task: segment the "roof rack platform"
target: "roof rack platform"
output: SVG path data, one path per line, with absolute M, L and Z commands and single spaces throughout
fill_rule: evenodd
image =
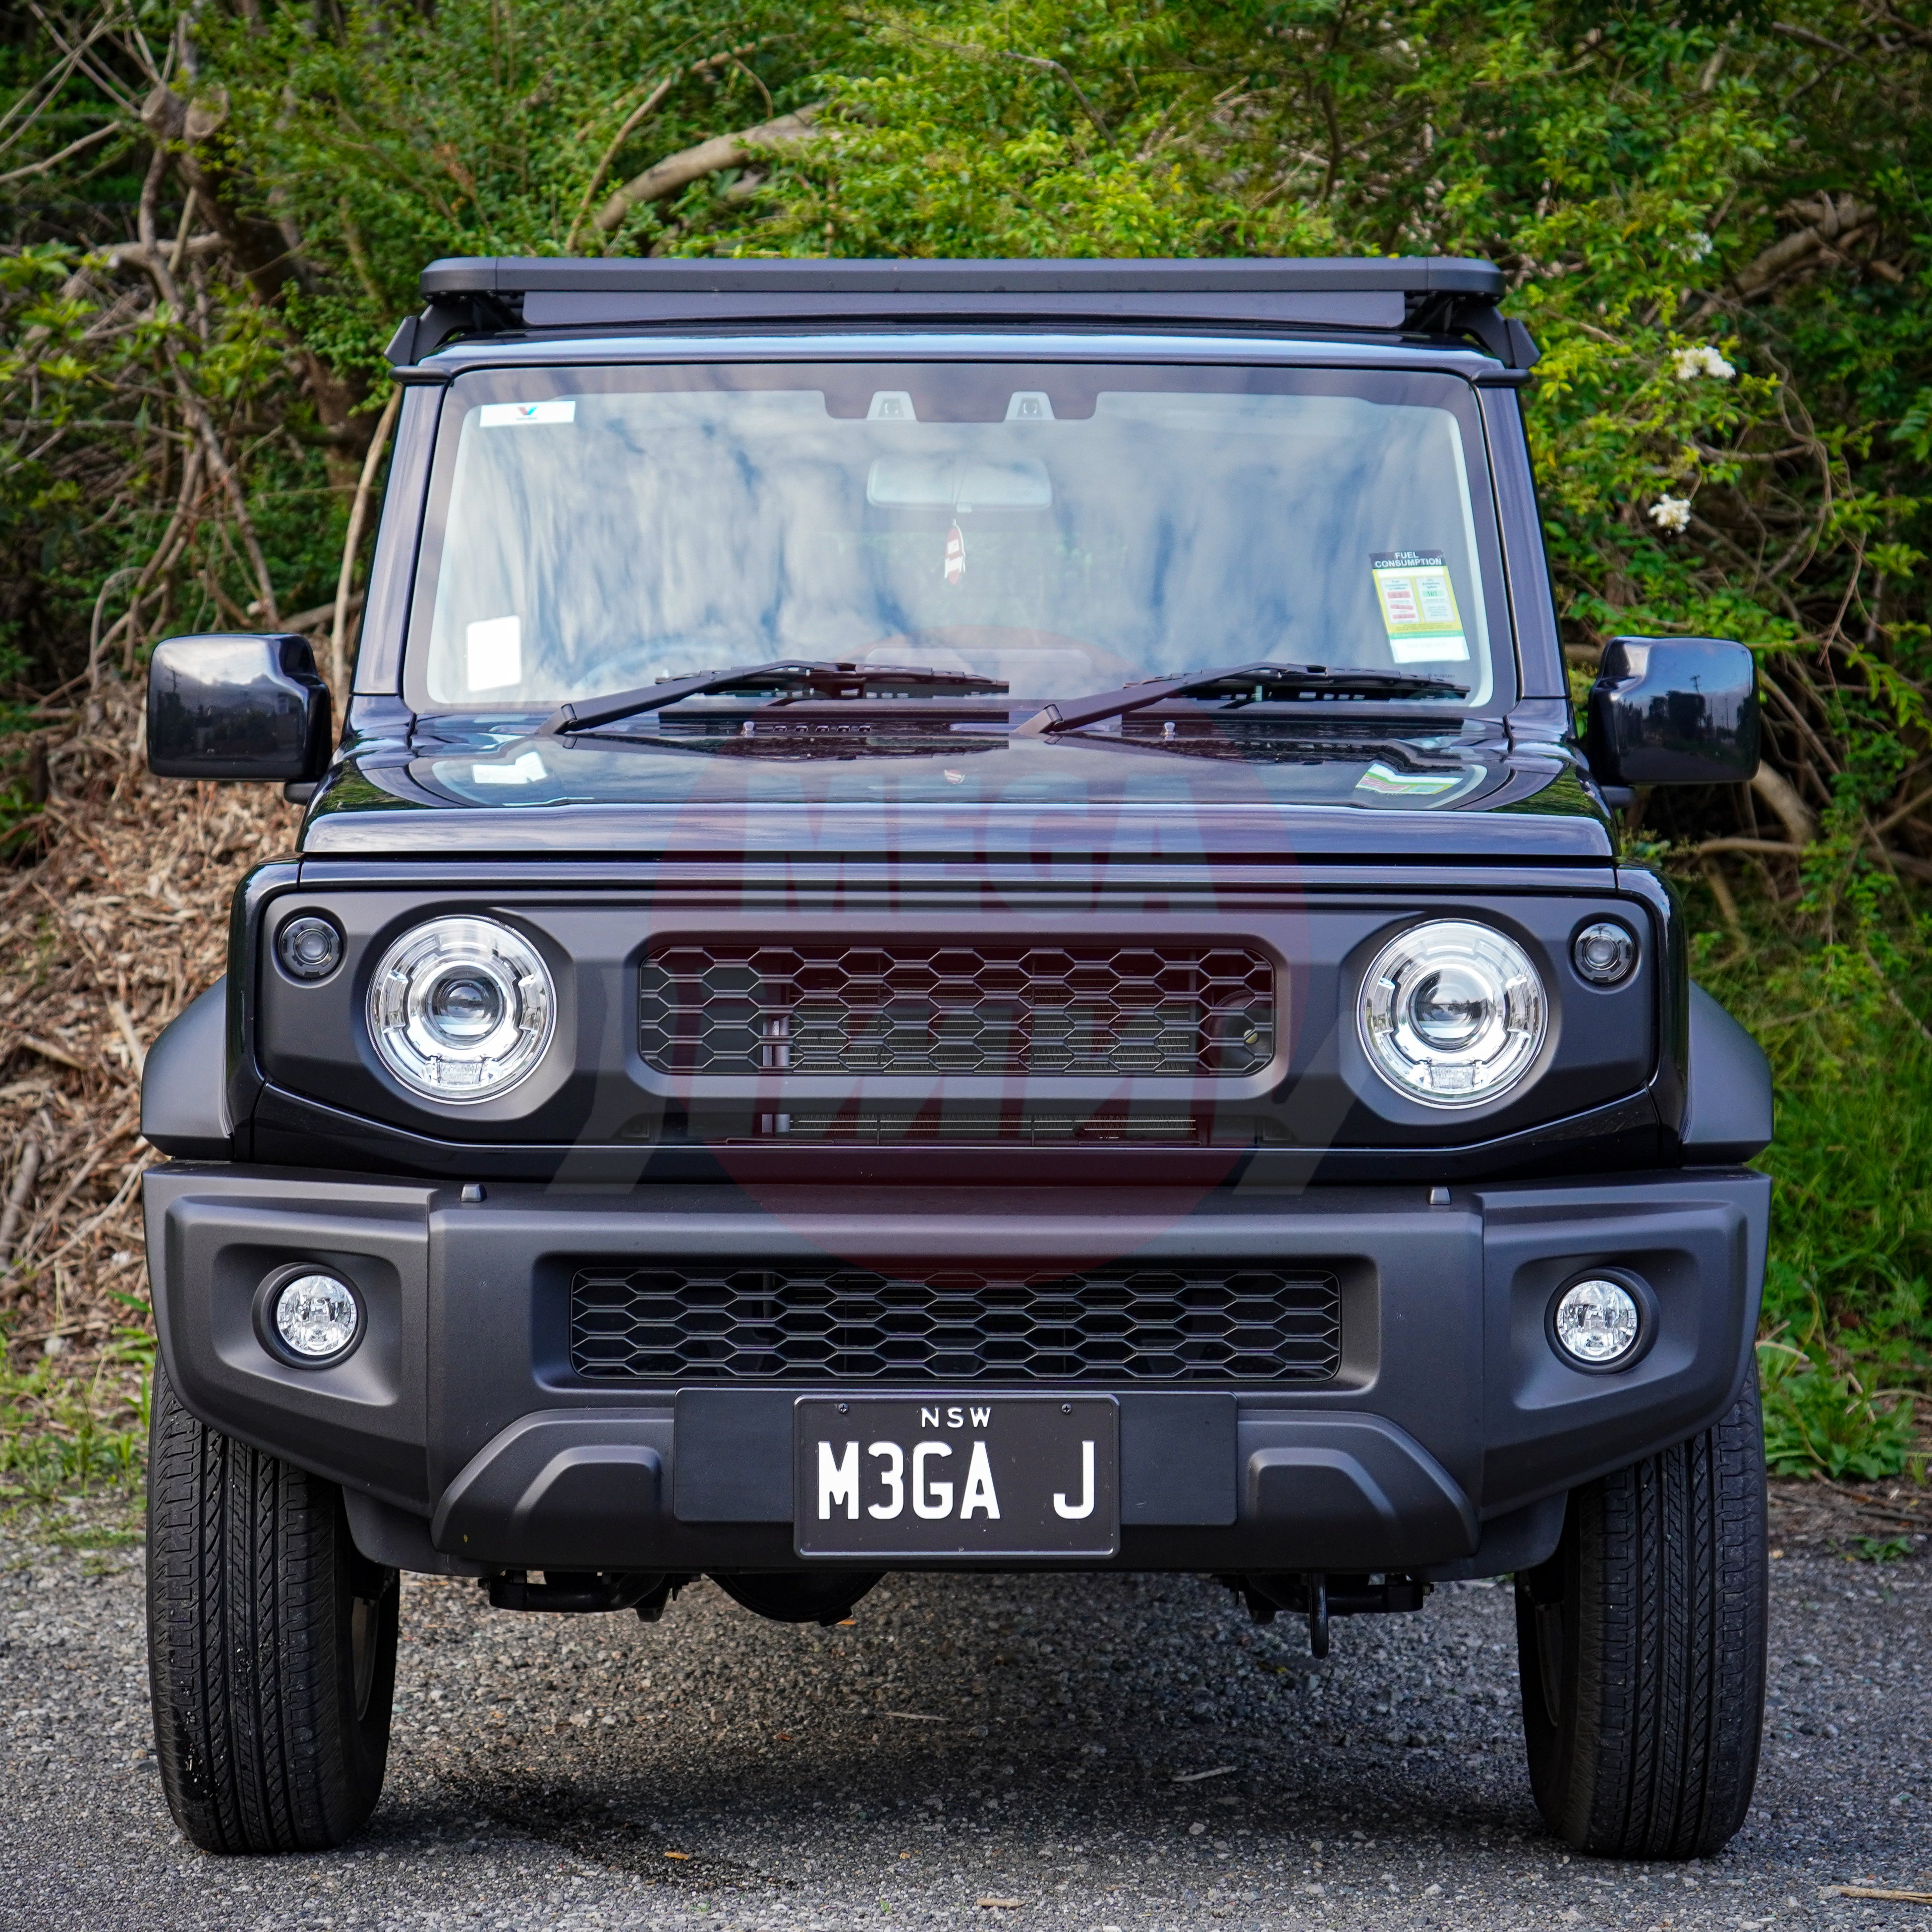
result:
M 414 363 L 454 336 L 651 326 L 1017 322 L 1255 327 L 1472 337 L 1507 367 L 1526 369 L 1536 356 L 1523 326 L 1497 314 L 1504 284 L 1500 270 L 1484 260 L 1438 257 L 1178 260 L 683 260 L 482 257 L 442 259 L 422 272 L 425 314 L 404 322 L 390 349 L 392 362 Z

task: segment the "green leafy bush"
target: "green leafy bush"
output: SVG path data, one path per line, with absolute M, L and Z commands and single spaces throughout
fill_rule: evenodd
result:
M 148 1374 L 144 1372 L 132 1400 L 114 1352 L 80 1376 L 68 1372 L 59 1360 L 40 1358 L 23 1370 L 8 1366 L 5 1350 L 0 1348 L 0 1514 L 27 1505 L 45 1506 L 64 1498 L 93 1494 L 112 1497 L 140 1480 L 146 1447 Z M 152 1334 L 145 1341 L 152 1360 Z
M 1912 1449 L 1916 1434 L 1912 1401 L 1908 1394 L 1878 1395 L 1868 1391 L 1856 1374 L 1832 1372 L 1799 1351 L 1774 1341 L 1760 1344 L 1767 1462 L 1772 1474 L 1823 1474 L 1835 1480 L 1850 1478 L 1867 1481 L 1900 1474 Z

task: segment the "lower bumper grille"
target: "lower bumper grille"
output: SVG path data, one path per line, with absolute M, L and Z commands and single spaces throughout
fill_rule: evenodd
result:
M 1269 1118 L 1240 1113 L 1167 1114 L 1115 1106 L 1084 1114 L 1004 1111 L 974 1114 L 958 1108 L 917 1114 L 796 1109 L 755 1114 L 754 1142 L 788 1141 L 796 1144 L 905 1145 L 1031 1143 L 1045 1144 L 1142 1143 L 1162 1145 L 1243 1147 L 1286 1144 L 1287 1136 Z
M 951 1270 L 917 1276 L 888 1276 L 860 1269 L 664 1262 L 644 1268 L 580 1264 L 571 1282 L 572 1361 L 579 1376 L 603 1381 L 713 1382 L 926 1381 L 959 1383 L 1093 1380 L 1254 1384 L 1330 1380 L 1340 1366 L 1340 1289 L 1334 1276 L 1263 1266 L 1190 1265 L 1032 1276 Z

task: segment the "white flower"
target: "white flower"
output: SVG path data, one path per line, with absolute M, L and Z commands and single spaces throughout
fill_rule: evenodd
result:
M 1714 345 L 1704 344 L 1673 352 L 1674 372 L 1678 380 L 1687 382 L 1702 375 L 1721 380 L 1730 380 L 1736 373 L 1735 368 Z
M 1689 500 L 1666 496 L 1652 506 L 1648 513 L 1652 521 L 1662 530 L 1672 533 L 1681 533 L 1688 527 L 1692 508 Z

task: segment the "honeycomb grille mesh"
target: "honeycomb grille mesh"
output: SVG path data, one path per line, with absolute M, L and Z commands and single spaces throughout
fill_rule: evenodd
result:
M 860 1269 L 659 1262 L 646 1267 L 580 1264 L 572 1280 L 572 1360 L 579 1376 L 602 1380 L 747 1382 L 902 1380 L 958 1382 L 1106 1380 L 1238 1383 L 1327 1380 L 1338 1371 L 1340 1347 L 1340 1291 L 1333 1276 L 1262 1266 L 1192 1265 L 1033 1276 L 963 1271 L 891 1276 Z
M 645 1064 L 663 1072 L 729 1074 L 1043 1074 L 1236 1077 L 1262 1071 L 1274 1057 L 1276 1028 L 1274 970 L 1262 954 L 1240 946 L 993 946 L 896 940 L 890 948 L 826 942 L 787 946 L 721 942 L 672 944 L 648 956 L 641 970 L 639 1044 Z

